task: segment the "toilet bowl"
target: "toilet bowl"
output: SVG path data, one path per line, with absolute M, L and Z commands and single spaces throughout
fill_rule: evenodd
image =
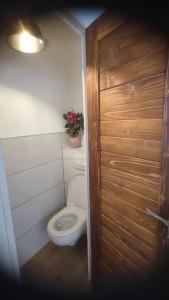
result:
M 47 231 L 51 241 L 57 245 L 64 246 L 68 245 L 69 246 L 73 246 L 86 231 L 86 222 L 87 218 L 86 214 L 85 195 L 85 178 L 83 174 L 76 174 L 70 181 L 68 185 L 67 200 L 67 206 L 53 216 L 49 221 L 47 227 Z

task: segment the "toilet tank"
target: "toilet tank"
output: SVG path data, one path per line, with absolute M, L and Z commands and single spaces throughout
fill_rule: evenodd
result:
M 81 208 L 86 209 L 85 189 L 85 175 L 83 174 L 77 174 L 69 181 L 67 193 L 67 205 L 70 206 L 76 206 Z

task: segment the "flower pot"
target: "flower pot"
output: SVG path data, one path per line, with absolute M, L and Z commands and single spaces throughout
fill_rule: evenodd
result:
M 68 142 L 69 146 L 73 148 L 77 148 L 81 147 L 81 141 L 79 137 L 70 137 Z

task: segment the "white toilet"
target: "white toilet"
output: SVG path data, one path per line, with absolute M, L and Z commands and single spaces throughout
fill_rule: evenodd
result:
M 67 206 L 60 211 L 51 218 L 48 223 L 47 227 L 47 231 L 51 241 L 57 245 L 63 246 L 67 245 L 72 247 L 86 231 L 86 222 L 87 218 L 86 215 L 85 192 L 85 176 L 82 174 L 77 174 L 69 181 L 67 195 Z

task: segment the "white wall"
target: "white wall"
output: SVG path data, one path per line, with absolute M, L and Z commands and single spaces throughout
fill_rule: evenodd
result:
M 71 39 L 71 43 L 69 43 L 68 49 L 69 49 L 68 53 L 69 59 L 69 66 L 67 69 L 67 75 L 69 79 L 67 89 L 68 87 L 68 93 L 67 100 L 64 104 L 64 107 L 65 111 L 72 109 L 76 111 L 77 112 L 83 112 L 83 102 L 82 81 L 82 49 L 80 37 L 76 32 L 76 35 L 72 36 Z
M 47 48 L 42 53 L 27 55 L 9 48 L 4 41 L 0 45 L 0 136 L 3 149 L 6 173 L 14 226 L 17 248 L 19 256 L 19 262 L 21 266 L 28 260 L 49 240 L 46 231 L 46 225 L 49 218 L 55 211 L 65 205 L 65 199 L 63 177 L 63 167 L 61 151 L 61 145 L 63 136 L 60 132 L 64 131 L 64 121 L 62 117 L 63 112 L 72 109 L 78 111 L 82 111 L 83 102 L 82 97 L 82 68 L 81 45 L 80 36 L 55 15 L 51 15 L 42 20 L 39 20 L 39 24 L 44 35 L 48 42 Z
M 0 137 L 4 138 L 37 134 L 59 132 L 64 131 L 64 122 L 62 117 L 62 113 L 70 108 L 82 110 L 81 48 L 80 37 L 60 19 L 55 15 L 51 15 L 38 22 L 44 35 L 47 39 L 48 45 L 44 51 L 38 54 L 25 54 L 11 49 L 6 45 L 5 41 L 0 44 Z

